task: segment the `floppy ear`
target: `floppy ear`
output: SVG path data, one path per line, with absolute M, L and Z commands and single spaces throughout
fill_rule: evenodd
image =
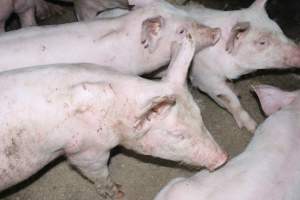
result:
M 156 120 L 160 120 L 166 116 L 170 110 L 176 103 L 176 97 L 173 95 L 170 95 L 166 96 L 160 96 L 152 98 L 146 102 L 146 103 L 140 114 L 137 116 L 136 121 L 134 127 L 137 132 L 141 133 L 143 134 L 139 136 L 141 137 L 151 128 L 151 124 Z
M 268 116 L 279 110 L 284 107 L 290 104 L 296 97 L 295 93 L 291 92 L 283 91 L 278 88 L 272 86 L 266 85 L 257 85 L 259 86 L 254 86 L 253 88 L 257 95 L 261 104 L 261 106 L 265 114 Z
M 158 46 L 159 43 L 161 38 L 161 30 L 165 25 L 165 21 L 163 17 L 159 16 L 151 18 L 144 20 L 142 24 L 141 42 L 145 49 L 149 49 L 149 52 L 152 53 L 155 51 Z
M 226 44 L 226 50 L 228 53 L 232 53 L 233 50 L 235 45 L 235 42 L 240 39 L 243 35 L 247 33 L 247 32 L 250 28 L 250 22 L 239 22 L 235 24 L 235 25 L 231 30 L 231 32 Z
M 189 67 L 195 53 L 195 43 L 190 33 L 185 29 L 181 29 L 177 34 L 181 35 L 180 41 L 174 42 L 171 48 L 171 61 L 168 67 L 168 71 L 166 76 L 163 80 L 177 85 L 181 85 L 183 86 L 186 82 L 187 76 L 189 69 Z
M 258 9 L 256 8 L 261 9 L 265 9 L 266 4 L 268 0 L 255 0 L 254 3 L 249 7 L 251 8 L 253 8 Z

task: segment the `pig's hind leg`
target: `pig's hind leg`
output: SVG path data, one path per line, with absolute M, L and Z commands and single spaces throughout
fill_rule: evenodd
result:
M 87 178 L 93 183 L 94 183 L 98 194 L 104 199 L 110 200 L 119 199 L 123 199 L 124 193 L 120 190 L 120 186 L 119 186 L 113 182 L 109 174 L 107 163 L 109 158 L 109 152 L 105 153 L 101 152 L 92 151 L 88 151 L 82 152 L 68 156 L 68 160 Z
M 31 8 L 23 12 L 19 13 L 17 13 L 20 19 L 20 24 L 21 22 L 22 27 L 35 26 L 37 24 L 36 21 L 35 16 L 35 12 L 34 8 Z
M 205 75 L 202 73 L 201 77 L 206 77 L 204 81 L 200 79 L 202 78 L 196 77 L 191 78 L 193 85 L 194 85 L 199 88 L 203 91 L 205 92 L 211 97 L 221 106 L 227 109 L 233 116 L 239 127 L 239 128 L 243 128 L 244 127 L 249 131 L 253 133 L 255 130 L 257 125 L 255 121 L 242 106 L 237 96 L 233 91 L 230 86 L 226 81 L 226 80 L 211 74 Z

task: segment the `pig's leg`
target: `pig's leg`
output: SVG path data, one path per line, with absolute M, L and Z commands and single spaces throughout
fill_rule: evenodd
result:
M 35 13 L 34 8 L 31 8 L 23 12 L 19 13 L 17 13 L 20 19 L 20 20 L 22 27 L 33 26 L 35 26 L 37 24 L 35 18 Z
M 3 32 L 5 32 L 5 21 L 0 21 L 0 33 Z
M 93 150 L 93 151 L 87 150 L 89 151 L 82 152 L 68 156 L 68 159 L 71 163 L 73 165 L 80 170 L 80 172 L 92 182 L 94 183 L 98 194 L 104 199 L 121 199 L 124 195 L 124 193 L 120 191 L 119 186 L 114 183 L 110 177 L 108 169 L 107 164 L 109 157 L 109 152 L 104 153 L 101 151 L 100 153 Z
M 100 7 L 95 7 L 92 5 L 90 5 L 89 0 L 87 1 L 78 0 L 73 3 L 76 5 L 74 5 L 77 17 L 78 20 L 80 21 L 94 19 L 97 15 L 98 12 L 105 9 L 106 8 Z
M 248 113 L 242 106 L 237 96 L 230 87 L 229 83 L 227 83 L 225 79 L 222 78 L 209 73 L 207 74 L 202 70 L 201 77 L 205 77 L 202 80 L 197 76 L 192 75 L 191 78 L 192 83 L 210 96 L 221 106 L 227 109 L 233 116 L 240 129 L 244 127 L 248 130 L 253 133 L 256 128 L 256 123 Z M 196 73 L 199 74 L 199 72 Z

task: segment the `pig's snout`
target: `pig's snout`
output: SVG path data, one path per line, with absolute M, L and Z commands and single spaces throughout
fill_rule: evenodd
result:
M 229 158 L 228 154 L 226 152 L 222 152 L 218 154 L 215 159 L 213 159 L 207 166 L 206 164 L 206 168 L 210 171 L 213 171 L 222 166 L 226 163 Z
M 290 49 L 286 52 L 286 55 L 284 59 L 284 64 L 288 67 L 300 67 L 300 47 L 298 46 L 296 47 L 294 47 Z

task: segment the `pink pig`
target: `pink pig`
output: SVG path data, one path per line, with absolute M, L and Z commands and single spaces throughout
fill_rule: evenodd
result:
M 227 163 L 227 165 L 217 171 L 210 173 L 206 171 L 198 173 L 190 178 L 177 178 L 170 182 L 158 195 L 154 200 L 255 200 L 264 200 L 268 199 L 277 200 L 296 200 L 300 199 L 300 162 L 299 158 L 300 146 L 300 91 L 291 92 L 283 91 L 275 87 L 264 85 L 254 87 L 266 115 L 270 115 L 258 128 L 255 133 L 254 137 L 244 152 Z
M 227 156 L 214 140 L 204 125 L 198 108 L 185 83 L 188 69 L 196 49 L 196 43 L 189 32 L 177 33 L 178 41 L 172 45 L 172 59 L 167 76 L 161 81 L 153 81 L 134 76 L 122 74 L 97 65 L 89 64 L 60 64 L 20 69 L 0 73 L 0 117 L 1 121 L 0 146 L 0 190 L 3 190 L 28 178 L 54 159 L 61 155 L 66 155 L 71 164 L 78 168 L 86 177 L 94 183 L 99 194 L 106 199 L 116 199 L 124 195 L 110 178 L 107 166 L 110 150 L 118 145 L 122 145 L 139 153 L 186 163 L 197 166 L 205 166 L 213 171 L 227 160 Z
M 205 92 L 217 102 L 221 106 L 227 109 L 233 116 L 240 128 L 244 127 L 253 133 L 256 127 L 256 123 L 249 114 L 245 111 L 230 84 L 227 80 L 237 79 L 242 75 L 252 72 L 258 69 L 275 68 L 300 67 L 300 48 L 292 41 L 286 37 L 278 25 L 268 17 L 265 7 L 267 0 L 256 0 L 249 8 L 240 10 L 229 11 L 225 11 L 210 9 L 198 5 L 182 6 L 181 8 L 187 11 L 191 17 L 208 26 L 216 27 L 220 27 L 222 31 L 222 36 L 220 40 L 214 47 L 203 50 L 196 55 L 192 66 L 190 78 L 193 85 Z

